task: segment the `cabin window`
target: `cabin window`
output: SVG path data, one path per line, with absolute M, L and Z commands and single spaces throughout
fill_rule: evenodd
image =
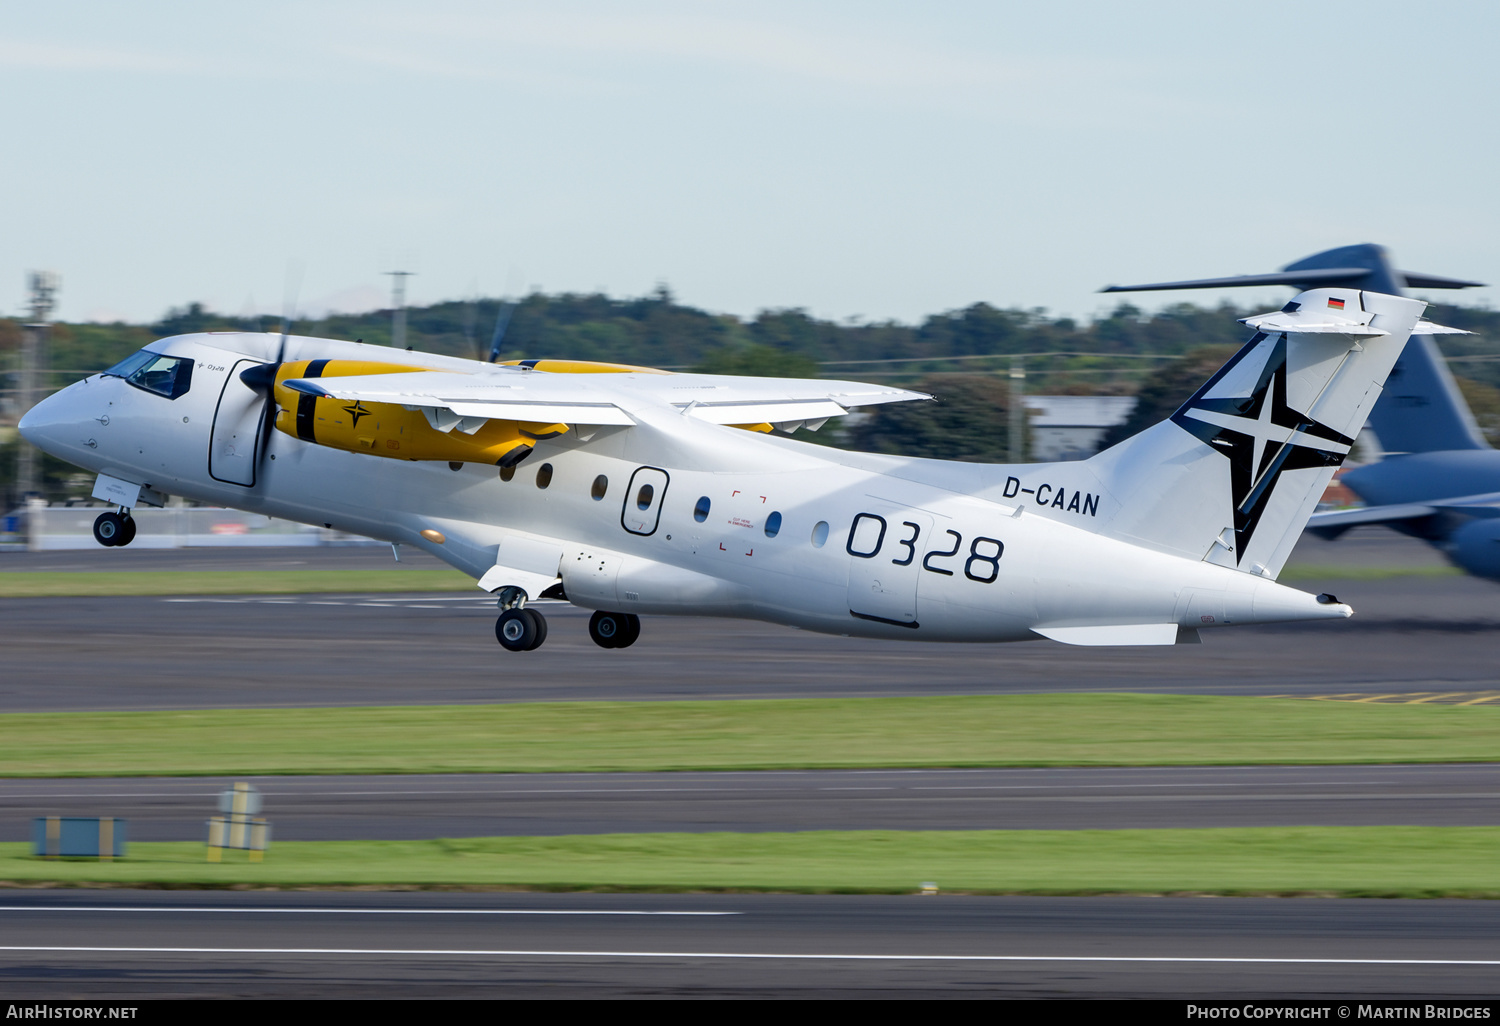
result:
M 702 523 L 707 519 L 711 506 L 711 502 L 708 496 L 702 496 L 696 503 L 693 514 L 695 521 Z
M 654 489 L 652 485 L 648 483 L 642 485 L 638 492 L 636 503 L 639 509 L 644 511 L 650 508 L 654 494 Z
M 814 526 L 811 537 L 811 543 L 816 548 L 821 548 L 826 543 L 829 532 L 829 524 L 825 521 L 820 521 Z
M 536 484 L 539 489 L 544 489 L 548 488 L 552 480 L 553 472 L 553 466 L 549 463 L 545 463 L 538 468 L 536 476 Z
M 778 511 L 772 513 L 767 517 L 764 529 L 765 535 L 769 538 L 775 538 L 779 532 L 782 524 L 782 514 Z
M 506 466 L 501 466 L 499 470 L 499 476 L 502 481 L 508 482 L 514 479 L 516 468 L 516 464 Z
M 591 497 L 596 501 L 600 501 L 605 497 L 608 486 L 608 480 L 606 476 L 601 474 L 596 477 L 591 488 Z

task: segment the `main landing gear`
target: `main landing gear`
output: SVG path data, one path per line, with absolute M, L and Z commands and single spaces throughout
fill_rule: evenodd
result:
M 526 591 L 516 587 L 505 587 L 499 591 L 498 603 L 502 611 L 495 625 L 496 638 L 500 645 L 509 651 L 529 651 L 540 647 L 546 639 L 548 631 L 546 620 L 541 614 L 525 607 Z
M 603 611 L 596 611 L 592 616 L 589 623 L 589 633 L 592 640 L 602 648 L 626 648 L 633 644 L 640 635 L 640 620 L 638 615 Z
M 127 509 L 120 512 L 106 512 L 97 517 L 93 525 L 93 533 L 96 540 L 101 546 L 112 547 L 129 545 L 136 535 L 136 524 Z
M 538 648 L 546 639 L 548 630 L 545 618 L 531 609 L 514 607 L 503 611 L 496 623 L 495 632 L 500 645 L 510 651 L 529 651 Z
M 548 632 L 547 622 L 541 614 L 527 607 L 525 592 L 518 588 L 506 587 L 499 591 L 499 605 L 502 611 L 495 625 L 496 638 L 500 645 L 508 651 L 516 652 L 536 650 L 545 642 Z M 602 648 L 625 648 L 633 644 L 640 636 L 640 618 L 634 614 L 599 611 L 593 614 L 589 623 L 589 633 L 592 640 Z

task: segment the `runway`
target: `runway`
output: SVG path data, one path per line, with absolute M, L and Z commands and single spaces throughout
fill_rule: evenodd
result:
M 22 997 L 202 997 L 1109 996 L 1189 999 L 1491 997 L 1500 963 L 1500 903 L 1289 899 L 869 897 L 865 896 L 49 891 L 0 890 L 0 986 Z M 999 647 L 855 641 L 736 621 L 649 618 L 634 649 L 605 652 L 586 640 L 584 610 L 544 604 L 552 629 L 543 650 L 513 656 L 493 642 L 494 605 L 480 593 L 0 601 L 0 642 L 7 660 L 0 701 L 3 711 L 405 704 L 1097 691 L 1316 696 L 1491 702 L 1499 690 L 1500 588 L 1472 578 L 1417 576 L 1364 581 L 1334 573 L 1295 586 L 1335 593 L 1358 611 L 1350 622 L 1208 631 L 1201 646 L 1130 650 L 1079 649 L 1043 642 Z M 1486 825 L 1500 822 L 1500 766 L 1480 765 L 258 778 L 277 840 L 725 830 L 888 829 L 1052 829 L 1302 825 Z M 0 781 L 0 840 L 26 840 L 34 814 L 124 815 L 134 840 L 198 840 L 228 778 Z M 4 569 L 251 569 L 388 566 L 386 550 L 279 553 L 211 551 L 68 553 L 0 557 Z M 1378 535 L 1354 545 L 1315 547 L 1307 563 L 1431 566 L 1430 549 Z
M 261 791 L 277 840 L 409 839 L 647 832 L 854 830 L 1113 829 L 1322 825 L 1500 826 L 1500 764 L 1462 765 L 849 771 L 249 778 Z M 132 841 L 202 841 L 219 793 L 234 782 L 229 778 L 0 780 L 0 841 L 28 841 L 33 817 L 54 815 L 126 817 Z
M 1004 645 L 946 645 L 839 638 L 752 622 L 694 618 L 646 617 L 640 642 L 628 650 L 601 650 L 586 637 L 587 611 L 557 603 L 537 605 L 552 625 L 546 645 L 534 653 L 507 654 L 493 640 L 494 604 L 481 593 L 0 600 L 0 640 L 8 667 L 0 688 L 0 710 L 152 709 L 955 694 L 1055 691 L 1136 691 L 1242 695 L 1421 692 L 1470 694 L 1500 690 L 1500 586 L 1474 578 L 1409 576 L 1366 581 L 1328 576 L 1296 583 L 1307 591 L 1331 591 L 1357 609 L 1350 621 L 1206 630 L 1201 645 L 1135 649 L 1075 648 L 1044 641 Z M 128 553 L 44 553 L 0 558 L 0 569 L 200 568 L 388 566 L 389 553 L 362 549 L 265 555 L 199 550 Z M 1360 543 L 1323 544 L 1307 558 L 1387 565 L 1438 558 L 1418 542 L 1377 536 Z
M 0 983 L 12 999 L 204 997 L 220 998 L 623 997 L 1150 997 L 1179 999 L 1330 998 L 1492 998 L 1500 962 L 1500 902 L 1117 898 L 975 898 L 959 896 L 888 896 L 150 892 L 0 892 Z

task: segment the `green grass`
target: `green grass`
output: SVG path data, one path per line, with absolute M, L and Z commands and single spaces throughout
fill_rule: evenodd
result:
M 1464 572 L 1455 567 L 1444 565 L 1426 565 L 1395 567 L 1373 567 L 1338 565 L 1291 564 L 1285 567 L 1277 578 L 1282 583 L 1331 580 L 1354 580 L 1361 581 L 1380 580 L 1401 577 L 1452 577 L 1463 576 Z
M 539 703 L 495 705 L 49 713 L 17 713 L 0 716 L 0 776 L 69 776 L 534 772 L 936 767 L 1484 762 L 1500 760 L 1500 710 L 1486 707 L 1328 703 L 1248 697 L 1117 694 L 1045 694 L 1037 695 L 712 701 Z
M 392 569 L 364 570 L 310 570 L 234 572 L 228 571 L 0 572 L 0 598 L 193 595 L 412 592 L 455 591 L 478 593 L 473 578 L 454 569 Z
M 252 865 L 241 852 L 226 853 L 222 863 L 209 864 L 201 843 L 130 843 L 128 860 L 112 863 L 37 860 L 27 844 L 0 844 L 0 881 L 36 885 L 141 885 L 171 887 L 441 887 L 682 891 L 912 892 L 931 881 L 944 891 L 1051 894 L 1171 893 L 1500 898 L 1500 827 L 1402 827 L 1398 826 L 1088 831 L 870 831 L 782 833 L 629 834 L 410 841 L 274 842 L 264 862 Z

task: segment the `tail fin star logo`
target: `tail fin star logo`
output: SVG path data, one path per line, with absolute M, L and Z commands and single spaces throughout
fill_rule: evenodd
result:
M 1230 459 L 1234 514 L 1236 562 L 1242 559 L 1283 471 L 1341 466 L 1354 440 L 1287 405 L 1286 333 L 1271 344 L 1257 381 L 1249 396 L 1207 398 L 1221 380 L 1246 358 L 1266 351 L 1264 333 L 1259 333 L 1171 417 L 1173 422 Z

